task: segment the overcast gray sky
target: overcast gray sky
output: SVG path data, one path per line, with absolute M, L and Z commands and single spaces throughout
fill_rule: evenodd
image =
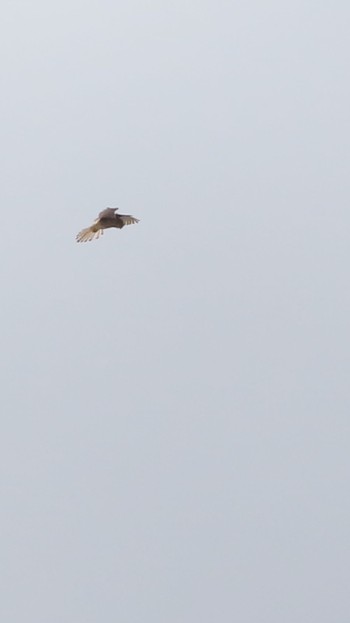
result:
M 350 615 L 349 582 L 350 357 L 349 352 L 349 196 L 349 2 L 342 1 L 276 0 L 237 2 L 133 0 L 127 2 L 62 0 L 58 2 L 3 0 L 1 24 L 1 351 L 1 620 L 5 623 L 213 623 L 309 623 L 348 623 Z M 140 224 L 108 232 L 98 241 L 78 246 L 74 236 L 108 205 L 140 218 Z

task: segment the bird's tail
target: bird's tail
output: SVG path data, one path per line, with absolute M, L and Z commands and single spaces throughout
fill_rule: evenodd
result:
M 94 239 L 98 239 L 102 234 L 103 236 L 103 229 L 100 229 L 96 231 L 93 227 L 94 226 L 83 229 L 79 232 L 76 237 L 76 241 L 79 242 L 84 242 L 91 241 Z

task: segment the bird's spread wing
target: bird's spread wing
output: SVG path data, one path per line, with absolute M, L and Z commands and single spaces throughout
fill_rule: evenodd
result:
M 96 223 L 89 227 L 82 230 L 77 234 L 76 239 L 77 242 L 85 242 L 90 241 L 94 239 L 98 239 L 102 234 L 103 236 L 103 229 L 99 228 L 96 221 Z
M 120 214 L 116 216 L 123 221 L 123 225 L 137 224 L 139 221 L 140 220 L 130 215 L 122 215 Z

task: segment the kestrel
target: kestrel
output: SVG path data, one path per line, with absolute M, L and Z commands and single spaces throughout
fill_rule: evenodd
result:
M 82 230 L 77 234 L 76 239 L 77 242 L 85 242 L 97 239 L 103 234 L 105 228 L 116 228 L 120 229 L 127 225 L 138 223 L 140 220 L 130 215 L 116 214 L 118 208 L 107 208 L 100 212 L 98 217 L 91 226 Z

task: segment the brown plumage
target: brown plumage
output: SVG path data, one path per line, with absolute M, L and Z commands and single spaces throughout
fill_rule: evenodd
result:
M 130 215 L 115 214 L 119 208 L 107 208 L 101 212 L 98 217 L 91 226 L 82 230 L 77 234 L 76 239 L 77 242 L 85 242 L 97 239 L 103 234 L 105 228 L 122 228 L 126 225 L 137 223 L 140 220 Z

